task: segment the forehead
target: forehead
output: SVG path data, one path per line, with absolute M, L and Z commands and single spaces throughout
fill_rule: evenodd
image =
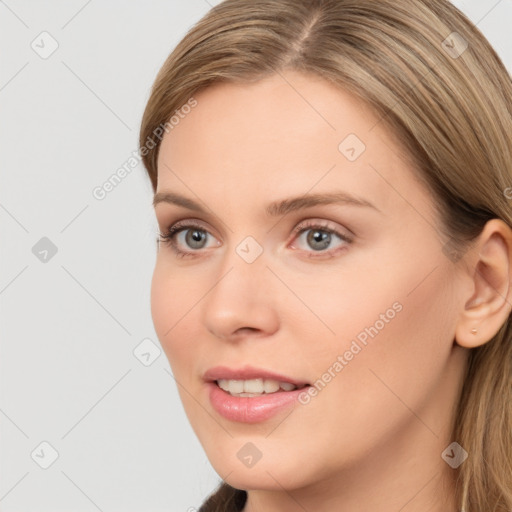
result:
M 426 195 L 415 179 L 410 162 L 396 138 L 367 104 L 353 95 L 316 76 L 288 71 L 250 84 L 218 83 L 203 90 L 194 96 L 198 104 L 163 138 L 158 159 L 158 191 L 172 190 L 216 197 L 220 200 L 239 201 L 239 208 L 250 198 L 280 198 L 294 193 L 303 195 L 310 190 L 317 192 L 342 188 L 358 196 L 369 197 L 382 210 L 396 203 L 397 195 Z M 236 184 L 236 197 L 226 189 L 226 184 Z

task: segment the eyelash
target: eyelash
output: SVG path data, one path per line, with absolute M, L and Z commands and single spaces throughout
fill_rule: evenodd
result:
M 174 238 L 182 231 L 186 231 L 191 228 L 197 229 L 199 231 L 210 234 L 201 225 L 190 221 L 178 222 L 172 226 L 164 233 L 160 233 L 159 242 L 163 243 L 171 248 L 178 258 L 193 257 L 201 250 L 191 251 L 183 251 L 178 248 Z M 315 229 L 324 232 L 335 235 L 348 244 L 352 243 L 353 239 L 350 237 L 341 233 L 325 224 L 321 224 L 317 222 L 306 223 L 306 225 L 302 224 L 294 228 L 292 233 L 295 233 L 297 239 L 303 232 Z M 318 253 L 323 255 L 331 253 L 331 258 L 336 253 L 346 248 L 345 246 L 329 251 L 318 251 Z M 309 258 L 316 258 L 321 256 L 316 256 L 310 255 Z

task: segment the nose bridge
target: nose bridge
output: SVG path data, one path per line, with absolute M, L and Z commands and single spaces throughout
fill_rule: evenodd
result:
M 271 331 L 277 326 L 277 314 L 270 299 L 271 295 L 268 290 L 270 273 L 266 266 L 266 261 L 261 245 L 254 239 L 247 237 L 234 247 L 225 255 L 216 280 L 209 292 L 205 297 L 203 309 L 203 322 L 209 331 L 222 338 L 230 338 L 238 329 L 247 328 L 266 331 Z
M 223 300 L 227 299 L 231 300 L 239 298 L 248 299 L 248 302 L 257 301 L 258 293 L 262 289 L 261 284 L 267 280 L 269 271 L 266 267 L 266 259 L 262 243 L 258 242 L 254 237 L 249 235 L 244 237 L 241 241 L 232 244 L 223 256 L 218 279 L 212 293 L 220 296 L 224 296 Z

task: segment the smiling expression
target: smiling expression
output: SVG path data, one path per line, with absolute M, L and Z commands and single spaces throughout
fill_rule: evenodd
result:
M 363 102 L 319 78 L 290 71 L 248 85 L 216 84 L 196 94 L 197 105 L 162 141 L 158 162 L 158 199 L 155 210 L 161 234 L 172 238 L 160 242 L 151 289 L 151 306 L 155 330 L 168 357 L 188 419 L 217 473 L 239 488 L 276 488 L 276 482 L 289 489 L 312 485 L 350 470 L 361 470 L 399 458 L 427 466 L 445 447 L 459 390 L 464 352 L 453 343 L 459 298 L 456 272 L 442 251 L 438 218 L 429 192 L 416 178 L 410 161 L 391 133 Z M 306 385 L 308 389 L 261 394 L 263 379 Z M 258 462 L 249 468 L 244 450 Z M 224 379 L 222 391 L 215 382 Z

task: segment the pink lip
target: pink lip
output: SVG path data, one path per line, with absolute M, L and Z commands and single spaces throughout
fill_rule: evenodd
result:
M 264 421 L 275 415 L 280 411 L 296 402 L 300 393 L 304 392 L 303 388 L 287 392 L 285 391 L 280 391 L 266 395 L 265 394 L 255 397 L 239 397 L 233 396 L 223 390 L 214 382 L 210 382 L 206 384 L 208 389 L 210 402 L 215 410 L 222 416 L 231 421 L 246 423 L 256 423 Z
M 305 382 L 264 370 L 247 366 L 242 369 L 230 369 L 226 367 L 216 367 L 208 370 L 203 377 L 206 382 L 210 401 L 214 409 L 221 415 L 231 421 L 246 423 L 255 423 L 265 421 L 284 409 L 291 406 L 297 401 L 299 394 L 305 391 L 299 388 L 306 384 Z M 280 391 L 253 397 L 241 397 L 233 396 L 219 387 L 215 381 L 221 379 L 230 379 L 243 380 L 255 378 L 271 379 L 283 382 L 287 382 L 297 385 L 299 389 L 291 391 Z

